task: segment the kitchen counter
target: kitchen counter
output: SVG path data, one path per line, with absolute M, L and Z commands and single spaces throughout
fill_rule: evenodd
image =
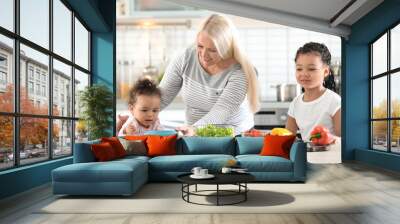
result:
M 289 106 L 291 102 L 286 102 L 270 101 L 263 101 L 265 102 L 261 102 L 260 109 L 261 107 L 260 111 L 262 111 L 277 108 L 289 108 Z
M 330 150 L 325 151 L 313 152 L 307 152 L 307 160 L 309 163 L 324 164 L 335 164 L 340 163 L 342 162 L 341 157 L 341 138 L 338 138 L 335 144 L 328 146 Z

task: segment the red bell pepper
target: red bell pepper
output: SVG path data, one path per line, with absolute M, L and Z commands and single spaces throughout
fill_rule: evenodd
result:
M 252 129 L 244 133 L 246 135 L 244 136 L 254 137 L 258 137 L 262 136 L 262 132 L 260 130 L 254 129 Z
M 327 128 L 321 125 L 318 125 L 314 127 L 314 128 L 311 132 L 310 140 L 311 140 L 313 144 L 318 145 L 328 145 L 334 142 L 335 139 L 334 138 Z

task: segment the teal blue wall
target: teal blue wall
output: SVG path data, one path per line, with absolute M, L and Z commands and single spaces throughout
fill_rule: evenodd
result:
M 370 103 L 369 92 L 369 44 L 386 30 L 393 25 L 400 22 L 400 0 L 386 0 L 372 11 L 361 19 L 351 27 L 351 34 L 348 40 L 343 42 L 343 69 L 344 73 L 343 78 L 343 93 L 342 97 L 343 101 L 343 122 L 344 130 L 342 138 L 343 142 L 343 160 L 357 160 L 389 169 L 398 170 L 400 165 L 399 157 L 394 155 L 383 155 L 375 151 L 369 150 L 369 131 L 370 127 L 369 120 L 369 107 Z M 360 152 L 357 150 L 365 150 Z
M 93 75 L 92 79 L 93 83 L 100 83 L 104 84 L 110 88 L 114 94 L 113 95 L 114 102 L 116 102 L 116 72 L 115 64 L 116 58 L 116 8 L 116 4 L 114 0 L 111 0 L 99 5 L 99 9 L 104 17 L 107 24 L 109 24 L 110 30 L 109 32 L 93 32 L 91 40 L 92 42 L 92 71 Z M 115 114 L 116 112 L 114 107 L 113 115 L 113 125 L 109 129 L 109 134 L 115 133 Z
M 95 83 L 103 83 L 110 87 L 115 94 L 115 8 L 116 4 L 114 0 L 66 0 L 71 6 L 80 16 L 92 32 L 92 36 L 91 41 L 92 45 L 91 60 L 92 60 L 91 69 L 93 74 L 92 81 Z M 43 163 L 26 166 L 10 170 L 0 172 L 0 199 L 16 194 L 47 183 L 51 181 L 51 171 L 56 168 L 62 166 L 72 163 L 72 156 L 64 159 L 49 161 Z M 109 129 L 111 131 L 114 126 Z
M 42 163 L 18 168 L 4 171 L 0 172 L 0 199 L 22 192 L 38 186 L 42 185 L 51 181 L 51 171 L 56 168 L 62 166 L 72 163 L 72 157 L 64 158 L 64 159 L 49 161 Z

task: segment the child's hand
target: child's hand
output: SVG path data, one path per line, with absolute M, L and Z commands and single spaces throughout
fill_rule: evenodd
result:
M 119 114 L 118 117 L 116 125 L 117 134 L 122 127 L 124 123 L 128 120 L 129 116 L 130 115 L 123 115 Z
M 137 130 L 136 129 L 136 128 L 133 124 L 132 122 L 128 124 L 125 128 L 125 134 L 127 135 L 131 135 L 135 134 Z

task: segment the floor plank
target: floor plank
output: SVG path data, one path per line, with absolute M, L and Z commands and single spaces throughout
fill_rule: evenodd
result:
M 273 224 L 288 223 L 293 224 L 302 223 L 311 224 L 316 223 L 339 224 L 363 224 L 376 223 L 395 224 L 400 223 L 400 182 L 400 174 L 354 162 L 347 162 L 340 164 L 309 164 L 308 178 L 307 182 L 320 185 L 350 203 L 358 202 L 362 206 L 361 213 L 353 214 L 241 214 L 37 214 L 33 212 L 42 206 L 55 200 L 51 192 L 50 185 L 45 185 L 7 199 L 0 201 L 0 223 L 31 224 L 62 224 L 70 223 L 91 224 L 95 223 L 114 224 L 131 224 L 135 223 L 146 224 L 217 224 L 225 223 L 234 224 L 257 224 L 266 223 Z

